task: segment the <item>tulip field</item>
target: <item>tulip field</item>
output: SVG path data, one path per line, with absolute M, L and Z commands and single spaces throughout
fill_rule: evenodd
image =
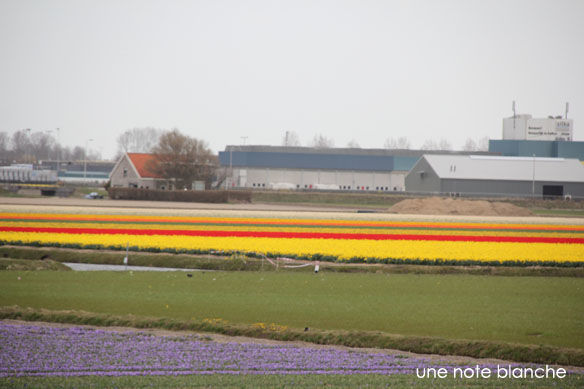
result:
M 152 272 L 0 271 L 0 387 L 172 387 L 195 386 L 217 387 L 362 386 L 487 385 L 518 387 L 524 384 L 582 386 L 584 359 L 582 329 L 582 278 L 575 276 L 502 277 L 493 275 L 393 274 L 368 270 L 373 268 L 402 269 L 398 266 L 351 266 L 369 271 L 349 274 L 344 263 L 511 266 L 553 266 L 557 268 L 479 268 L 488 271 L 540 270 L 580 274 L 584 263 L 584 223 L 580 219 L 478 218 L 336 213 L 122 209 L 118 208 L 0 207 L 0 243 L 8 260 L 16 260 L 20 251 L 69 253 L 89 262 L 110 255 L 121 265 L 126 250 L 129 258 L 156 257 L 158 267 L 175 258 L 231 263 L 226 258 L 236 259 L 248 266 L 265 261 L 249 261 L 246 257 L 286 260 L 297 259 L 315 263 L 288 263 L 287 267 L 313 266 L 319 261 L 336 262 L 316 274 L 311 271 L 247 271 L 195 271 L 158 273 Z M 478 379 L 461 381 L 452 376 L 457 368 L 471 369 L 478 365 L 494 374 L 500 366 L 485 360 L 459 360 L 451 354 L 477 358 L 491 357 L 511 361 L 515 367 L 549 363 L 576 366 L 565 379 L 523 380 Z M 287 342 L 269 343 L 213 339 L 208 336 L 194 333 L 153 334 L 145 331 L 82 327 L 78 324 L 105 325 L 113 321 L 127 327 L 173 329 L 186 325 L 189 331 L 203 331 L 288 341 L 296 339 L 336 346 L 310 346 Z M 441 368 L 449 374 L 444 382 L 419 377 L 418 369 Z M 26 315 L 42 320 L 76 324 L 62 327 L 36 323 L 11 322 Z M 392 348 L 420 353 L 368 349 L 363 347 Z M 190 254 L 203 256 L 150 255 L 146 253 Z M 439 360 L 421 354 L 439 354 L 445 357 Z M 49 250 L 44 247 L 93 250 Z
M 195 216 L 191 217 L 105 214 L 31 213 L 0 212 L 0 243 L 7 244 L 103 249 L 124 249 L 129 246 L 132 250 L 162 252 L 175 252 L 201 254 L 222 254 L 239 253 L 252 256 L 285 257 L 310 260 L 385 263 L 458 264 L 584 266 L 584 225 L 570 224 L 497 223 L 475 222 L 437 222 L 429 221 L 330 219 L 259 217 L 249 216 L 241 217 Z

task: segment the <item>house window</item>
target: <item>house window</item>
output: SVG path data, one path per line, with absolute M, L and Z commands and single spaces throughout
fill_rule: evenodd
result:
M 123 170 L 123 176 L 124 178 L 127 177 L 128 170 L 125 168 Z

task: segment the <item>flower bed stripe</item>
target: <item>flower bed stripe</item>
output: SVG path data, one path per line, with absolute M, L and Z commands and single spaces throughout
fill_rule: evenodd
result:
M 333 261 L 380 262 L 420 261 L 439 265 L 442 261 L 494 265 L 506 263 L 554 265 L 561 266 L 584 266 L 584 226 L 571 224 L 524 224 L 385 221 L 327 219 L 297 219 L 238 217 L 225 218 L 212 216 L 198 217 L 160 217 L 156 216 L 91 214 L 0 213 L 0 244 L 9 244 L 122 250 L 128 245 L 136 250 L 192 253 L 196 254 L 241 253 L 250 255 L 286 256 L 296 258 Z
M 448 232 L 479 232 L 494 233 L 498 232 L 511 233 L 539 233 L 552 234 L 557 233 L 584 234 L 584 229 L 569 228 L 565 228 L 561 226 L 547 226 L 547 228 L 499 228 L 495 226 L 487 226 L 487 228 L 480 228 L 477 226 L 458 226 L 410 225 L 361 225 L 347 224 L 340 225 L 318 224 L 278 223 L 245 223 L 237 222 L 233 223 L 219 222 L 181 222 L 159 221 L 126 220 L 122 221 L 116 220 L 94 219 L 96 220 L 86 219 L 79 220 L 71 219 L 55 219 L 0 218 L 0 222 L 14 223 L 65 224 L 114 224 L 118 225 L 155 226 L 164 226 L 193 227 L 268 228 L 272 229 L 277 228 L 310 229 L 373 230 L 400 230 L 421 231 L 436 230 Z
M 319 227 L 297 226 L 293 227 L 269 226 L 216 225 L 172 224 L 156 224 L 101 222 L 70 222 L 48 221 L 40 223 L 31 221 L 8 221 L 0 224 L 9 227 L 32 227 L 71 228 L 127 229 L 146 230 L 205 230 L 212 231 L 216 230 L 227 231 L 261 231 L 335 233 L 392 234 L 401 235 L 405 234 L 418 235 L 469 235 L 492 236 L 535 236 L 577 238 L 583 235 L 571 232 L 554 232 L 510 230 L 506 231 L 492 230 L 463 230 L 441 229 L 395 229 L 379 228 L 371 229 L 367 228 L 331 227 Z
M 56 327 L 0 322 L 0 341 L 3 347 L 0 356 L 0 377 L 97 376 L 141 376 L 204 374 L 288 374 L 293 375 L 316 374 L 414 374 L 416 368 L 438 366 L 452 372 L 455 367 L 467 367 L 440 361 L 431 361 L 424 357 L 372 351 L 309 347 L 283 343 L 270 345 L 248 342 L 226 342 L 208 341 L 197 335 L 160 336 L 142 332 L 97 329 L 84 327 Z M 495 365 L 483 363 L 482 368 L 495 369 Z
M 112 229 L 90 228 L 63 228 L 41 227 L 14 227 L 0 226 L 0 232 L 47 233 L 72 234 L 132 235 L 166 235 L 213 237 L 242 237 L 287 239 L 291 238 L 312 239 L 367 240 L 400 240 L 447 241 L 494 242 L 529 243 L 584 244 L 584 238 L 541 237 L 509 236 L 489 236 L 443 235 L 379 234 L 344 233 L 292 232 L 264 231 L 237 231 L 207 230 L 174 230 Z
M 7 232 L 0 235 L 8 243 L 16 244 L 81 248 L 125 250 L 127 243 L 135 250 L 144 251 L 202 254 L 228 255 L 232 253 L 262 253 L 272 257 L 283 256 L 313 260 L 340 261 L 349 260 L 357 262 L 376 262 L 394 258 L 398 263 L 406 259 L 410 260 L 433 261 L 440 260 L 473 262 L 473 264 L 500 264 L 504 262 L 528 262 L 536 264 L 551 263 L 580 263 L 584 265 L 584 251 L 581 245 L 540 243 L 536 245 L 527 243 L 459 242 L 446 241 L 350 240 L 316 239 L 291 239 L 224 237 L 168 236 L 92 235 Z
M 349 220 L 288 219 L 238 218 L 196 218 L 174 217 L 132 217 L 108 215 L 79 215 L 57 214 L 18 214 L 0 213 L 0 221 L 14 221 L 49 222 L 53 221 L 66 222 L 95 222 L 167 224 L 218 225 L 266 226 L 287 227 L 316 227 L 369 228 L 426 229 L 464 230 L 536 231 L 549 232 L 573 232 L 584 233 L 584 226 L 578 225 L 561 225 L 547 224 L 543 225 L 507 224 L 475 223 L 437 223 L 429 222 L 425 223 L 413 222 L 384 222 Z

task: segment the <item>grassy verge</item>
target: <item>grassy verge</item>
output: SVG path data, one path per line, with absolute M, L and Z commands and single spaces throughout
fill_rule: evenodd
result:
M 109 197 L 108 196 L 108 192 L 102 187 L 93 187 L 79 186 L 75 186 L 75 191 L 73 196 L 79 198 L 83 198 L 88 194 L 94 192 L 96 192 L 105 198 Z
M 511 344 L 500 342 L 494 342 L 393 335 L 376 332 L 358 331 L 327 331 L 312 328 L 308 331 L 277 326 L 265 326 L 237 324 L 231 324 L 223 320 L 212 319 L 194 320 L 179 320 L 161 317 L 139 317 L 132 315 L 119 316 L 78 311 L 55 311 L 43 309 L 21 308 L 17 306 L 0 307 L 0 319 L 6 319 L 30 321 L 39 321 L 83 325 L 129 327 L 141 329 L 164 329 L 176 331 L 189 331 L 217 333 L 232 336 L 242 336 L 284 341 L 301 341 L 325 345 L 335 345 L 362 348 L 394 349 L 423 354 L 458 355 L 479 358 L 494 358 L 519 362 L 580 366 L 584 366 L 584 350 L 543 346 Z
M 530 209 L 535 215 L 539 216 L 562 217 L 572 217 L 579 218 L 584 217 L 584 209 Z
M 419 198 L 424 196 L 407 195 L 402 192 L 392 193 L 382 192 L 376 193 L 372 192 L 362 193 L 332 192 L 275 191 L 252 191 L 252 202 L 279 203 L 299 204 L 326 205 L 348 206 L 356 208 L 366 206 L 372 206 L 382 208 L 388 208 L 405 199 Z M 468 197 L 469 200 L 484 200 L 491 201 L 506 202 L 533 210 L 584 210 L 584 200 L 563 201 L 563 199 L 551 200 L 524 198 L 478 197 Z
M 144 325 L 130 322 L 116 324 L 141 327 L 151 326 L 159 320 L 174 328 L 193 322 L 196 326 L 185 328 L 239 335 L 272 337 L 282 340 L 304 340 L 317 343 L 340 344 L 361 347 L 384 347 L 426 353 L 453 354 L 524 361 L 582 365 L 584 361 L 584 280 L 577 278 L 537 277 L 495 277 L 460 275 L 412 275 L 258 272 L 193 272 L 189 278 L 182 272 L 0 272 L 0 306 L 33 307 L 33 316 L 27 320 L 41 320 L 34 313 L 42 308 L 54 311 L 90 311 L 101 319 L 86 324 L 103 325 L 107 317 L 125 318 L 129 314 L 137 318 L 151 317 Z M 61 312 L 56 319 L 44 318 L 49 321 L 60 321 L 65 313 Z M 73 314 L 71 321 L 77 320 L 78 314 Z
M 277 387 L 281 388 L 296 387 L 373 387 L 432 387 L 465 388 L 469 387 L 516 388 L 582 387 L 584 383 L 584 375 L 571 375 L 561 379 L 455 379 L 451 377 L 443 379 L 421 379 L 413 375 L 395 375 L 391 376 L 371 375 L 230 375 L 218 374 L 214 375 L 163 376 L 159 377 L 146 376 L 130 377 L 112 377 L 92 376 L 88 377 L 6 378 L 0 379 L 0 387 L 11 388 L 29 388 L 33 387 L 52 388 L 77 388 L 81 387 L 102 388 L 166 388 L 215 387 Z
M 262 261 L 258 259 L 251 259 L 239 256 L 223 257 L 197 256 L 188 255 L 129 252 L 129 264 L 133 266 L 158 267 L 165 267 L 189 269 L 216 270 L 224 270 L 228 271 L 241 270 L 257 271 L 262 269 Z M 81 250 L 53 248 L 39 248 L 0 246 L 0 257 L 27 260 L 39 260 L 43 258 L 59 262 L 119 265 L 123 265 L 124 251 Z M 264 270 L 271 270 L 272 266 L 266 263 L 264 265 Z
M 252 202 L 259 203 L 281 203 L 315 205 L 329 205 L 353 207 L 357 208 L 362 207 L 371 207 L 388 208 L 400 201 L 410 197 L 399 194 L 367 193 L 368 194 L 346 193 L 314 192 L 277 191 L 252 191 Z
M 30 271 L 37 270 L 68 271 L 70 271 L 70 268 L 58 262 L 51 260 L 34 260 L 20 259 L 0 258 L 0 270 L 6 270 L 21 271 L 26 270 Z
M 13 191 L 4 189 L 5 188 L 0 188 L 0 197 L 27 197 Z
M 326 263 L 320 263 L 321 271 L 345 273 L 425 274 L 460 274 L 506 276 L 543 276 L 566 277 L 584 277 L 584 267 L 548 267 L 542 266 L 520 267 L 494 266 L 433 266 L 421 265 Z M 189 269 L 259 271 L 275 271 L 276 269 L 266 261 L 259 259 L 236 255 L 225 257 L 198 256 L 182 254 L 174 254 L 130 252 L 130 265 L 137 266 L 182 268 Z M 0 257 L 27 260 L 39 260 L 43 258 L 59 262 L 121 265 L 125 252 L 116 251 L 82 250 L 55 248 L 0 246 Z M 288 269 L 285 271 L 312 272 L 313 266 L 295 269 Z

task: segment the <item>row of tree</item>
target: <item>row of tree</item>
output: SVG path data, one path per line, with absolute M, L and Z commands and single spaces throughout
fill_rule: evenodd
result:
M 15 131 L 10 137 L 6 132 L 0 132 L 0 160 L 5 163 L 9 162 L 24 163 L 37 163 L 38 161 L 47 160 L 77 161 L 86 159 L 93 160 L 97 160 L 101 159 L 100 153 L 93 151 L 87 153 L 84 147 L 79 146 L 69 147 L 63 146 L 57 142 L 52 132 L 46 131 L 40 131 L 34 132 L 29 129 Z
M 224 175 L 217 177 L 218 159 L 204 141 L 182 134 L 177 128 L 168 131 L 147 127 L 128 129 L 117 137 L 117 158 L 128 152 L 154 154 L 155 156 L 146 167 L 151 172 L 172 182 L 175 188 L 191 188 L 194 181 L 204 181 L 207 188 L 213 182 L 217 182 L 219 186 L 225 179 Z
M 217 156 L 212 152 L 204 141 L 182 134 L 177 128 L 171 131 L 160 132 L 157 138 L 157 142 L 152 145 L 149 150 L 155 156 L 147 167 L 152 172 L 168 180 L 172 181 L 175 188 L 192 188 L 193 181 L 204 181 L 207 188 L 209 188 L 212 182 L 216 182 L 219 187 L 223 181 L 225 176 L 217 177 L 217 169 L 219 165 Z
M 5 162 L 34 163 L 43 160 L 97 160 L 101 159 L 100 153 L 93 150 L 87 150 L 81 146 L 67 147 L 58 143 L 54 136 L 55 132 L 43 131 L 33 131 L 27 129 L 17 131 L 10 136 L 5 132 L 0 132 L 0 159 Z M 117 137 L 117 152 L 115 160 L 127 152 L 137 152 L 150 153 L 157 146 L 162 135 L 169 132 L 178 132 L 178 130 L 166 131 L 150 127 L 128 129 Z M 465 151 L 488 151 L 488 138 L 484 137 L 476 141 L 469 137 L 461 149 Z M 383 147 L 387 149 L 411 149 L 412 145 L 406 137 L 386 138 Z M 426 141 L 421 145 L 421 150 L 453 150 L 452 146 L 446 139 L 435 140 L 431 139 Z M 332 148 L 335 144 L 334 140 L 321 134 L 316 134 L 308 145 L 315 148 Z M 293 131 L 286 131 L 281 142 L 283 146 L 291 147 L 300 146 L 300 140 L 297 133 Z M 346 146 L 352 148 L 360 148 L 359 142 L 352 140 Z
M 461 149 L 464 151 L 488 151 L 488 137 L 484 137 L 476 141 L 468 137 Z M 421 147 L 422 150 L 443 150 L 448 151 L 453 150 L 453 145 L 443 138 L 437 141 L 433 139 L 426 140 Z M 405 137 L 400 137 L 396 138 L 387 138 L 384 143 L 383 148 L 390 149 L 412 149 L 411 142 Z M 335 143 L 334 140 L 321 134 L 316 134 L 308 144 L 309 147 L 318 148 L 333 148 Z M 295 147 L 302 146 L 298 134 L 294 131 L 286 131 L 282 141 L 282 146 L 291 147 Z M 360 148 L 359 143 L 354 138 L 346 146 L 350 148 Z
M 156 155 L 155 162 L 148 167 L 152 172 L 173 182 L 175 187 L 180 188 L 184 187 L 190 188 L 195 180 L 204 180 L 207 186 L 214 181 L 222 182 L 224 177 L 215 177 L 218 164 L 217 156 L 209 149 L 205 142 L 182 134 L 176 129 L 169 131 L 165 131 L 152 128 L 134 128 L 123 132 L 117 139 L 118 147 L 118 157 L 127 152 L 139 152 L 152 153 Z M 45 131 L 34 132 L 28 129 L 17 131 L 10 136 L 5 132 L 0 132 L 0 163 L 35 163 L 44 160 L 79 161 L 86 159 L 93 160 L 102 159 L 98 152 L 86 152 L 85 147 L 77 146 L 71 148 L 60 145 L 56 140 L 53 132 Z

